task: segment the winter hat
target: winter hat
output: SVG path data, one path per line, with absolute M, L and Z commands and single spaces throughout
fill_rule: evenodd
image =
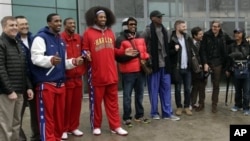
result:
M 234 31 L 232 32 L 237 33 L 243 33 L 243 38 L 245 38 L 245 30 L 244 29 L 239 27 L 239 28 L 234 29 Z
M 133 17 L 129 17 L 122 20 L 122 27 L 123 31 L 127 31 L 128 29 L 128 22 L 131 21 L 131 20 L 136 22 L 137 24 L 137 20 Z

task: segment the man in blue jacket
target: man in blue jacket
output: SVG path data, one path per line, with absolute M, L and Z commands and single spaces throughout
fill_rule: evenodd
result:
M 39 103 L 38 104 L 38 108 L 40 129 L 41 141 L 60 141 L 64 130 L 64 123 L 65 91 L 65 70 L 68 69 L 74 68 L 74 67 L 83 63 L 82 57 L 65 59 L 65 45 L 59 34 L 62 25 L 62 21 L 59 15 L 55 13 L 47 15 L 47 22 L 48 26 L 46 26 L 40 30 L 34 39 L 31 49 L 31 59 L 33 64 L 32 67 L 33 81 L 36 86 L 36 92 Z

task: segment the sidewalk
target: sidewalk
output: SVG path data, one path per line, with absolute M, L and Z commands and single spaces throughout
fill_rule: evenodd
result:
M 205 110 L 200 112 L 193 112 L 193 116 L 188 116 L 183 114 L 180 121 L 173 121 L 164 119 L 156 120 L 152 120 L 151 124 L 146 124 L 134 123 L 134 127 L 130 128 L 123 127 L 129 131 L 129 136 L 123 137 L 110 133 L 109 128 L 107 122 L 105 111 L 103 111 L 104 116 L 103 120 L 102 129 L 102 135 L 98 136 L 91 135 L 89 120 L 89 111 L 88 107 L 89 105 L 88 98 L 85 98 L 89 94 L 85 94 L 83 100 L 81 116 L 81 122 L 80 129 L 84 132 L 84 136 L 80 137 L 76 137 L 69 135 L 69 141 L 229 141 L 229 124 L 250 124 L 250 116 L 244 116 L 242 111 L 236 112 L 231 112 L 230 109 L 233 105 L 233 99 L 231 104 L 230 101 L 231 90 L 228 98 L 228 106 L 225 106 L 225 89 L 226 88 L 222 87 L 219 97 L 218 109 L 218 113 L 214 114 L 211 111 L 211 89 L 206 89 L 206 95 Z M 25 113 L 24 122 L 24 126 L 25 132 L 28 138 L 30 136 L 29 113 L 27 108 Z M 147 93 L 145 93 L 144 101 L 145 115 L 149 116 L 150 109 L 150 105 L 149 100 Z M 123 97 L 119 96 L 119 100 L 120 112 L 122 116 L 122 98 Z M 173 109 L 175 109 L 174 95 L 172 90 L 172 101 Z M 119 94 L 123 94 L 120 91 Z M 134 102 L 132 100 L 132 105 Z

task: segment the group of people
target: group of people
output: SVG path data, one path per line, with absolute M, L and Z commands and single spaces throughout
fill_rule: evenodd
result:
M 191 29 L 192 38 L 186 33 L 187 23 L 182 20 L 177 20 L 174 25 L 175 29 L 169 38 L 168 33 L 162 22 L 163 13 L 157 10 L 150 12 L 150 18 L 151 22 L 142 33 L 137 33 L 137 20 L 133 17 L 125 18 L 122 22 L 122 32 L 116 40 L 111 27 L 115 22 L 115 17 L 111 10 L 105 7 L 97 6 L 89 9 L 85 14 L 85 19 L 88 27 L 81 36 L 75 32 L 76 24 L 73 18 L 67 18 L 62 21 L 60 15 L 54 13 L 47 15 L 47 26 L 41 28 L 35 36 L 30 33 L 27 19 L 23 16 L 6 16 L 1 21 L 3 32 L 0 38 L 0 110 L 1 114 L 0 123 L 0 138 L 6 141 L 27 140 L 22 128 L 22 120 L 26 105 L 30 108 L 31 121 L 32 141 L 54 141 L 67 140 L 69 134 L 82 137 L 83 133 L 79 128 L 82 99 L 83 75 L 87 74 L 88 78 L 90 110 L 90 122 L 93 135 L 101 135 L 102 115 L 102 103 L 103 101 L 111 133 L 125 136 L 129 134 L 121 125 L 118 103 L 118 73 L 116 61 L 121 74 L 123 93 L 123 112 L 122 119 L 125 126 L 133 127 L 132 118 L 136 122 L 149 124 L 151 120 L 145 117 L 143 104 L 144 86 L 147 84 L 151 108 L 150 117 L 156 120 L 162 119 L 179 120 L 183 112 L 191 117 L 192 113 L 190 106 L 197 111 L 204 110 L 205 90 L 208 74 L 211 74 L 213 86 L 211 111 L 216 114 L 218 99 L 220 78 L 224 70 L 228 77 L 236 72 L 237 68 L 242 68 L 241 64 L 247 60 L 249 55 L 249 45 L 245 39 L 245 31 L 240 28 L 234 30 L 235 41 L 221 30 L 221 23 L 213 20 L 210 30 L 204 33 L 200 27 L 195 27 Z M 249 114 L 249 74 L 244 72 L 244 77 L 235 77 L 235 87 L 236 91 L 234 111 L 243 108 L 245 114 Z M 171 102 L 171 84 L 175 84 L 175 100 L 177 109 L 174 114 Z M 193 70 L 193 57 L 197 58 L 201 72 L 197 72 Z M 141 68 L 141 64 L 147 65 L 152 69 L 152 73 L 146 75 Z M 133 89 L 135 93 L 135 114 L 133 118 L 131 103 Z M 182 105 L 181 94 L 181 87 L 183 83 L 184 89 L 184 102 Z M 158 98 L 160 98 L 161 114 L 158 110 Z M 64 26 L 64 32 L 61 31 L 62 22 Z M 200 99 L 197 104 L 198 94 Z

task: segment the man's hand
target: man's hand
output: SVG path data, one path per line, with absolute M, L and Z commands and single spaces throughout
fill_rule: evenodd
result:
M 209 68 L 209 65 L 208 64 L 204 64 L 204 71 L 207 72 L 208 72 Z
M 83 60 L 85 60 L 81 57 L 83 56 L 80 56 L 76 58 L 76 66 L 82 65 L 83 64 Z
M 225 72 L 226 76 L 226 77 L 230 77 L 230 72 L 228 71 Z
M 180 47 L 177 43 L 175 46 L 175 50 L 178 51 Z
M 86 51 L 86 56 L 84 56 L 88 61 L 92 61 L 91 56 L 91 55 L 90 51 Z
M 8 98 L 11 100 L 16 100 L 18 97 L 16 93 L 16 92 L 13 91 L 12 93 L 8 95 Z
M 137 56 L 139 52 L 137 52 L 139 51 L 132 48 L 128 48 L 126 49 L 125 50 L 125 55 L 130 56 Z
M 34 98 L 34 94 L 32 89 L 28 89 L 27 92 L 28 100 L 32 100 Z
M 53 64 L 54 66 L 62 62 L 60 61 L 62 60 L 59 56 L 58 52 L 56 52 L 56 53 L 51 59 L 52 66 Z
M 141 58 L 140 62 L 141 60 L 141 64 L 145 64 L 146 62 L 146 60 L 142 60 Z

